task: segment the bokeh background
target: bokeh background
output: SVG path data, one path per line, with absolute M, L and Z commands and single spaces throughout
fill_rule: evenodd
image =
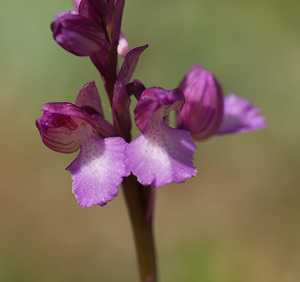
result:
M 216 0 L 127 0 L 124 13 L 123 30 L 132 47 L 148 43 L 149 47 L 142 56 L 135 75 L 147 85 L 174 88 L 192 65 L 202 63 L 218 77 L 226 93 L 235 92 L 260 107 L 268 122 L 268 129 L 246 134 L 214 138 L 198 145 L 195 163 L 198 168 L 198 175 L 184 184 L 173 184 L 156 190 L 155 231 L 160 281 L 165 282 L 197 281 L 210 282 L 300 282 L 300 151 L 299 147 L 300 133 L 300 89 L 299 76 L 300 72 L 299 1 L 267 0 L 262 1 Z M 84 209 L 78 206 L 72 193 L 70 175 L 64 169 L 75 156 L 59 154 L 47 149 L 40 140 L 34 121 L 41 116 L 41 105 L 51 101 L 74 101 L 76 94 L 86 82 L 95 80 L 101 90 L 101 80 L 88 58 L 75 57 L 55 44 L 49 28 L 53 15 L 72 8 L 70 0 L 35 1 L 4 1 L 0 10 L 0 77 L 1 93 L 0 114 L 1 122 L 0 157 L 0 281 L 41 281 L 45 282 L 108 281 L 138 281 L 135 253 L 130 225 L 122 193 L 104 208 L 96 207 Z

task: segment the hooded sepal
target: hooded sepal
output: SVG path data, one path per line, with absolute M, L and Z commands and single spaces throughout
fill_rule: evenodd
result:
M 36 121 L 36 126 L 38 127 L 43 143 L 52 150 L 62 153 L 71 153 L 75 152 L 80 148 L 80 144 L 88 139 L 92 135 L 97 135 L 99 132 L 99 125 L 93 118 L 80 108 L 70 103 L 48 103 L 43 106 L 42 109 L 44 113 L 42 117 Z
M 80 91 L 76 98 L 75 103 L 75 105 L 84 109 L 85 111 L 91 113 L 89 114 L 95 113 L 100 115 L 103 116 L 103 110 L 101 101 L 99 93 L 94 81 L 93 81 L 84 85 L 84 86 Z

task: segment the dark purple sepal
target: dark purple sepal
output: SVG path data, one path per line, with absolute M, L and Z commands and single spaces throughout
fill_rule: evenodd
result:
M 95 114 L 95 113 L 103 116 L 103 110 L 101 100 L 96 86 L 94 81 L 93 81 L 84 85 L 84 86 L 80 91 L 76 98 L 75 103 L 78 107 L 82 108 L 87 112 L 90 114 Z
M 138 103 L 134 111 L 135 115 L 135 122 L 140 131 L 143 132 L 146 128 L 151 120 L 159 114 L 161 121 L 168 115 L 170 111 L 177 110 L 181 109 L 184 103 L 184 97 L 182 91 L 178 88 L 171 90 L 166 90 L 162 88 L 156 87 L 151 87 L 144 90 Z
M 108 1 L 102 0 L 87 0 L 95 12 L 100 18 L 103 23 L 106 23 L 107 21 L 108 14 L 109 10 L 109 6 L 107 2 Z
M 117 47 L 119 43 L 121 24 L 125 0 L 113 0 L 109 3 L 112 4 L 110 9 L 111 19 L 109 23 L 108 23 L 110 27 L 107 29 L 111 31 L 110 34 L 112 48 L 116 50 L 117 52 Z
M 140 99 L 142 93 L 146 88 L 140 81 L 136 80 L 135 80 L 132 82 L 127 84 L 126 87 L 126 88 L 128 95 L 134 95 L 137 100 L 141 100 Z
M 128 94 L 126 89 L 126 85 L 130 80 L 135 70 L 140 54 L 149 46 L 145 45 L 147 46 L 138 47 L 132 50 L 126 55 L 114 87 L 113 103 L 112 107 L 113 113 L 114 126 L 119 135 L 123 137 L 126 141 L 130 141 L 131 136 L 130 135 L 131 125 L 130 110 L 129 112 L 130 102 L 130 98 Z
M 90 19 L 96 23 L 100 24 L 100 19 L 98 14 L 97 13 L 90 4 L 89 1 L 90 0 L 82 0 L 80 3 L 78 8 L 78 12 L 80 15 Z
M 90 56 L 90 58 L 93 63 L 100 73 L 104 84 L 104 86 L 108 93 L 110 93 L 111 89 L 109 88 L 113 88 L 113 84 L 116 78 L 116 71 L 112 69 L 111 63 L 109 59 L 109 50 L 105 48 L 104 47 L 101 51 Z
M 128 52 L 125 58 L 118 76 L 118 80 L 119 78 L 124 82 L 122 83 L 127 84 L 131 79 L 136 68 L 139 58 L 141 54 L 148 46 L 149 45 L 145 45 L 143 46 L 137 47 Z
M 99 129 L 99 136 L 103 138 L 115 136 L 115 131 L 113 127 L 109 122 L 105 120 L 102 105 L 98 91 L 94 81 L 88 83 L 82 88 L 77 96 L 75 101 L 75 105 L 81 108 L 87 113 L 98 123 Z
M 53 32 L 53 36 L 56 42 L 65 49 L 70 52 L 78 56 L 90 56 L 93 54 L 98 52 L 105 47 L 106 43 L 105 35 L 100 25 L 87 18 L 77 14 L 69 13 L 65 13 L 60 16 L 51 24 L 51 28 Z
M 103 116 L 96 114 L 91 114 L 92 118 L 96 121 L 99 127 L 99 136 L 102 138 L 117 136 L 116 131 L 112 125 L 107 121 L 106 120 Z

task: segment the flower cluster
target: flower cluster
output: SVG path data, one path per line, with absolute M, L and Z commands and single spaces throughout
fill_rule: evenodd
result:
M 193 164 L 193 156 L 196 150 L 195 141 L 203 141 L 214 135 L 243 132 L 259 129 L 266 126 L 264 117 L 260 115 L 259 109 L 252 107 L 250 103 L 232 93 L 224 97 L 221 86 L 211 72 L 205 70 L 202 65 L 196 65 L 189 70 L 177 88 L 169 91 L 159 87 L 146 88 L 140 81 L 131 79 L 141 54 L 148 45 L 130 49 L 126 39 L 121 32 L 121 23 L 124 4 L 124 0 L 73 0 L 75 10 L 59 14 L 51 26 L 55 41 L 66 50 L 78 56 L 88 56 L 100 73 L 112 107 L 113 125 L 105 119 L 98 91 L 94 82 L 89 82 L 79 91 L 74 104 L 64 102 L 58 103 L 47 103 L 42 108 L 44 115 L 36 121 L 42 140 L 46 146 L 55 151 L 63 153 L 72 153 L 80 150 L 78 157 L 66 168 L 72 175 L 74 193 L 81 207 L 90 207 L 97 204 L 103 206 L 118 194 L 118 185 L 122 183 L 123 179 L 133 173 L 142 185 L 157 187 L 174 182 L 180 183 L 196 175 L 197 171 Z M 138 102 L 134 111 L 134 121 L 142 134 L 131 142 L 131 118 L 129 109 L 131 98 L 135 98 Z M 171 110 L 176 112 L 176 128 L 171 128 L 168 124 L 168 116 Z M 118 55 L 124 57 L 123 65 L 118 68 Z

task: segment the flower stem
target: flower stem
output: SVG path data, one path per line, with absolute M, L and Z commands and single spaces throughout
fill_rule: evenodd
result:
M 135 176 L 131 175 L 125 179 L 122 184 L 124 192 L 128 210 L 130 216 L 135 242 L 139 264 L 140 278 L 140 282 L 157 282 L 154 239 L 152 230 L 153 208 L 154 192 L 153 188 L 142 186 L 137 180 Z

